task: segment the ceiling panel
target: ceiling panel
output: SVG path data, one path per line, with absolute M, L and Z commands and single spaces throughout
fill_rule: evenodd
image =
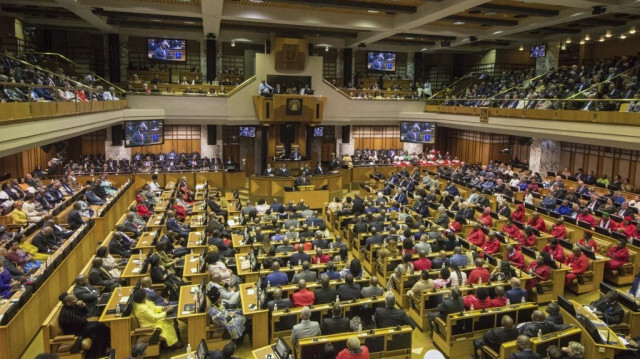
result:
M 302 3 L 297 3 L 294 1 L 264 1 L 260 3 L 253 2 L 249 0 L 224 0 L 225 3 L 246 5 L 258 8 L 261 7 L 271 7 L 287 9 L 330 12 L 337 12 L 347 14 L 367 15 L 376 16 L 393 16 L 383 11 L 372 13 L 365 9 L 356 9 L 340 7 L 328 5 L 313 5 Z M 356 2 L 368 4 L 377 4 L 399 6 L 418 6 L 426 2 L 426 0 L 353 0 Z

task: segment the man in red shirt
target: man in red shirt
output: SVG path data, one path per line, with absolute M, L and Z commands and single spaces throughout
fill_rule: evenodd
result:
M 633 219 L 631 217 L 627 216 L 625 216 L 622 223 L 616 230 L 616 231 L 622 233 L 626 235 L 628 239 L 630 239 L 636 235 L 636 226 L 632 223 Z
M 525 227 L 524 231 L 524 235 L 520 238 L 517 240 L 519 241 L 521 245 L 520 246 L 516 246 L 516 249 L 521 250 L 522 245 L 523 246 L 528 247 L 532 247 L 536 245 L 538 239 L 533 231 L 534 230 L 530 227 Z
M 542 251 L 546 252 L 550 254 L 554 260 L 564 263 L 565 259 L 564 251 L 562 247 L 558 244 L 558 239 L 554 238 L 550 238 L 548 243 L 547 245 L 543 247 Z
M 578 244 L 588 249 L 592 250 L 596 249 L 597 245 L 595 241 L 592 237 L 592 232 L 588 231 L 584 231 L 583 237 L 582 238 L 578 240 Z
M 468 242 L 481 248 L 484 243 L 485 239 L 485 233 L 480 227 L 479 223 L 474 223 L 472 228 L 467 239 Z
M 551 233 L 552 236 L 559 239 L 565 239 L 566 237 L 566 228 L 564 224 L 564 220 L 563 218 L 559 218 L 555 221 L 557 222 L 552 226 Z
M 610 248 L 607 252 L 607 256 L 612 260 L 605 263 L 605 269 L 615 271 L 619 271 L 623 265 L 628 262 L 629 254 L 628 250 L 626 247 L 626 240 L 619 240 L 617 245 Z
M 330 256 L 328 254 L 324 254 L 322 251 L 322 248 L 317 247 L 316 250 L 316 256 L 313 258 L 312 263 L 316 264 L 321 263 L 326 263 L 331 260 Z
M 595 219 L 589 212 L 587 208 L 583 208 L 580 214 L 578 214 L 576 218 L 581 221 L 589 223 L 591 227 L 595 227 Z
M 475 294 L 470 294 L 465 297 L 463 301 L 465 309 L 469 310 L 472 305 L 475 310 L 482 309 L 491 307 L 491 299 L 489 296 L 487 288 L 483 287 L 478 287 L 475 292 Z
M 293 306 L 298 307 L 310 306 L 314 304 L 315 300 L 315 294 L 307 289 L 306 288 L 306 281 L 302 278 L 298 283 L 298 288 L 299 288 L 298 292 L 294 293 L 292 296 L 292 302 Z
M 491 211 L 490 207 L 485 207 L 482 214 L 478 217 L 478 221 L 482 223 L 485 227 L 489 228 L 492 226 L 492 222 L 493 220 L 490 213 Z
M 487 269 L 483 267 L 484 261 L 480 258 L 476 258 L 474 262 L 476 266 L 469 274 L 467 280 L 467 284 L 478 284 L 480 279 L 484 283 L 489 283 L 490 274 Z
M 541 232 L 547 232 L 546 224 L 545 223 L 538 212 L 534 212 L 531 216 L 527 222 L 527 225 L 536 229 L 540 231 Z
M 523 269 L 525 265 L 524 257 L 522 253 L 516 250 L 514 246 L 510 244 L 508 244 L 506 249 L 506 253 L 505 260 L 506 261 L 510 264 L 516 267 L 516 268 Z
M 413 263 L 414 270 L 417 272 L 420 271 L 427 271 L 431 269 L 431 261 L 427 258 L 426 257 L 426 252 L 423 250 L 419 250 L 418 255 L 419 255 L 419 259 L 415 260 Z
M 507 299 L 504 295 L 505 291 L 503 285 L 499 285 L 495 287 L 495 294 L 496 294 L 495 298 L 491 299 L 491 307 L 502 307 L 506 306 L 506 303 Z
M 511 218 L 508 218 L 506 223 L 502 228 L 502 232 L 510 238 L 518 239 L 518 238 L 522 237 L 522 233 L 521 233 L 519 228 L 516 226 Z
M 494 254 L 500 251 L 500 242 L 496 237 L 495 233 L 494 232 L 490 232 L 487 239 L 481 248 L 482 248 L 483 252 L 487 254 Z
M 574 246 L 572 250 L 572 254 L 568 256 L 564 264 L 570 267 L 572 269 L 565 275 L 565 286 L 567 286 L 575 281 L 577 283 L 579 275 L 587 271 L 589 264 L 589 260 L 586 256 L 582 251 L 580 247 Z

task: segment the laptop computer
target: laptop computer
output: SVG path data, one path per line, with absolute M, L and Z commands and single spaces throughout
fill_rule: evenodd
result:
M 287 359 L 292 352 L 287 343 L 284 341 L 282 337 L 279 337 L 276 343 L 277 344 L 272 345 L 272 347 L 273 351 L 278 359 Z
M 195 356 L 196 359 L 206 359 L 209 352 L 205 339 L 202 339 L 196 351 Z

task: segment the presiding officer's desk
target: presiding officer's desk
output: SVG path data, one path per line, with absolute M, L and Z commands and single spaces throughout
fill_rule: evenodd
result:
M 128 356 L 131 351 L 131 343 L 132 339 L 131 332 L 131 318 L 127 316 L 123 317 L 121 314 L 117 315 L 114 312 L 116 305 L 126 304 L 133 290 L 133 286 L 123 287 L 119 289 L 115 289 L 108 302 L 99 319 L 99 321 L 109 327 L 111 340 L 111 348 L 116 350 L 116 358 L 121 359 L 128 358 Z
M 242 310 L 243 314 L 247 319 L 252 321 L 252 331 L 251 336 L 253 348 L 255 349 L 263 347 L 270 343 L 268 329 L 269 322 L 268 317 L 268 310 L 261 309 L 258 300 L 258 294 L 256 290 L 256 283 L 245 283 L 239 285 L 240 296 L 242 305 Z
M 605 323 L 594 314 L 575 301 L 571 300 L 570 302 L 574 307 L 577 316 L 584 316 L 594 324 L 601 336 L 604 336 L 605 341 L 608 337 L 609 343 L 603 342 L 598 343 L 590 336 L 588 332 L 578 319 L 565 310 L 562 306 L 560 308 L 561 314 L 564 320 L 565 324 L 574 324 L 584 332 L 581 338 L 581 343 L 585 348 L 585 358 L 600 358 L 613 359 L 617 351 L 625 350 L 626 346 L 620 340 L 615 332 Z
M 295 177 L 286 177 L 254 176 L 249 178 L 249 194 L 251 200 L 256 200 L 262 198 L 278 198 L 281 202 L 285 202 L 293 201 L 297 203 L 300 199 L 304 199 L 305 203 L 312 209 L 321 209 L 328 200 L 331 195 L 342 191 L 343 185 L 343 175 L 339 172 L 322 175 L 312 175 L 309 177 L 309 185 L 314 186 L 314 190 L 310 191 L 297 191 L 289 192 L 285 191 L 285 187 L 295 188 Z M 326 190 L 321 188 L 326 186 Z

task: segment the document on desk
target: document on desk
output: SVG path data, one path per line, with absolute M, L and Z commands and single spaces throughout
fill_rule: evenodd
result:
M 253 288 L 249 288 L 247 291 L 248 296 L 249 295 L 253 295 L 255 294 L 255 290 Z
M 629 345 L 629 341 L 627 341 L 625 337 L 621 336 L 618 336 L 620 342 L 622 342 L 625 346 Z

